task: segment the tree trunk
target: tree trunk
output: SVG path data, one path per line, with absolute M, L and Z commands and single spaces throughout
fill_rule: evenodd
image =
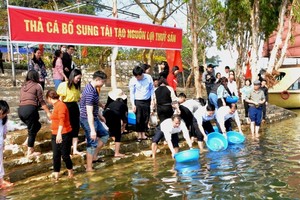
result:
M 112 89 L 116 89 L 117 88 L 116 73 L 116 64 L 115 66 L 117 56 L 118 54 L 118 47 L 113 47 L 111 59 L 111 85 Z M 117 18 L 117 0 L 114 0 L 113 3 L 113 12 L 112 10 L 113 16 Z
M 275 70 L 277 70 L 281 67 L 283 62 L 286 55 L 286 53 L 290 38 L 291 38 L 292 29 L 293 17 L 294 19 L 293 11 L 292 7 L 295 1 L 293 1 L 292 4 L 290 11 L 289 16 L 287 20 L 288 20 L 288 28 L 286 37 L 282 48 L 280 57 L 279 57 L 278 61 L 275 65 Z
M 197 7 L 196 0 L 192 0 L 190 4 L 189 5 L 191 17 L 191 27 L 190 25 L 191 30 L 192 52 L 192 68 L 194 76 L 195 85 L 196 93 L 196 98 L 202 97 L 201 83 L 199 80 L 199 74 L 198 55 L 198 40 L 197 42 L 198 36 L 197 28 L 198 20 Z
M 254 0 L 253 6 L 251 12 L 251 22 L 252 28 L 251 26 L 252 32 L 252 39 L 251 58 L 251 65 L 252 81 L 256 80 L 258 76 L 259 70 L 258 65 L 257 67 L 258 57 L 259 39 L 259 35 L 258 37 L 259 31 L 259 0 Z
M 147 61 L 147 65 L 148 63 L 151 67 L 153 63 L 154 51 L 154 49 L 150 49 L 148 55 L 149 55 Z
M 278 53 L 278 51 L 282 43 L 282 34 L 284 30 L 284 21 L 286 9 L 287 4 L 287 0 L 283 0 L 281 5 L 279 19 L 278 18 L 279 24 L 279 25 L 276 37 L 275 42 L 272 49 L 270 57 L 268 64 L 267 72 L 271 74 L 274 68 Z

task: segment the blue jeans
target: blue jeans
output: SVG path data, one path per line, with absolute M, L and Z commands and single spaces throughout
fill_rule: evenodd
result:
M 96 148 L 98 143 L 98 141 L 96 140 L 92 140 L 90 136 L 91 136 L 90 134 L 91 132 L 90 127 L 88 123 L 88 119 L 82 118 L 80 118 L 80 122 L 81 126 L 84 130 L 86 139 L 87 141 L 87 151 L 89 147 L 90 148 Z M 108 132 L 103 126 L 98 118 L 94 118 L 94 124 L 97 136 L 104 144 L 106 143 L 109 137 L 109 133 Z
M 55 87 L 55 89 L 56 91 L 59 85 L 62 81 L 63 80 L 57 79 L 53 79 Z
M 215 109 L 218 109 L 218 98 L 216 94 L 214 93 L 210 93 L 209 96 L 209 102 L 215 106 Z

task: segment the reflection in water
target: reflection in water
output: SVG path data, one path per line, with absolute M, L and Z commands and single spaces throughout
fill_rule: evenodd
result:
M 171 199 L 232 199 L 300 199 L 300 129 L 297 125 L 300 121 L 300 117 L 275 124 L 262 126 L 260 138 L 252 138 L 249 133 L 245 143 L 238 145 L 230 145 L 227 150 L 220 152 L 201 152 L 199 162 L 184 164 L 174 163 L 175 161 L 170 159 L 170 156 L 161 154 L 154 160 L 149 158 L 145 158 L 141 160 L 135 160 L 120 164 L 116 164 L 89 174 L 84 173 L 76 175 L 74 180 L 62 179 L 57 183 L 50 181 L 19 182 L 10 190 L 2 190 L 0 194 L 8 199 L 96 199 L 109 200 L 116 199 L 133 200 Z

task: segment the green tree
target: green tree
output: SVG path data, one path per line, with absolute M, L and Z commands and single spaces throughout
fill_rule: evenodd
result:
M 188 28 L 188 38 L 190 38 L 190 42 L 191 56 L 192 59 L 190 64 L 191 68 L 191 72 L 187 80 L 187 86 L 191 85 L 191 81 L 194 80 L 194 83 L 196 91 L 196 97 L 202 97 L 202 83 L 201 85 L 202 78 L 202 74 L 199 69 L 199 56 L 201 59 L 202 63 L 206 64 L 206 51 L 207 47 L 210 47 L 213 43 L 213 38 L 212 33 L 214 21 L 216 16 L 221 12 L 222 8 L 220 2 L 217 0 L 191 0 L 187 2 L 188 8 L 187 12 Z
M 234 49 L 238 52 L 238 56 L 236 68 L 238 79 L 242 77 L 242 69 L 247 59 L 247 52 L 251 49 L 251 59 L 250 57 L 253 79 L 255 79 L 260 67 L 257 64 L 259 56 L 258 51 L 261 41 L 269 37 L 270 35 L 277 27 L 282 30 L 278 25 L 282 24 L 284 19 L 291 21 L 293 20 L 292 16 L 289 8 L 294 8 L 296 1 L 286 0 L 225 0 L 224 13 L 217 17 L 215 26 L 217 31 L 217 43 L 219 47 Z M 280 63 L 280 59 L 270 59 L 270 73 L 275 66 L 275 60 L 277 60 L 277 66 L 281 65 Z M 273 57 L 283 58 L 285 53 L 282 50 L 280 53 L 274 49 Z M 285 42 L 287 45 L 289 38 Z M 292 9 L 296 11 L 300 9 Z M 281 41 L 277 44 L 281 45 Z
M 161 25 L 169 18 L 178 10 L 181 9 L 182 5 L 184 5 L 184 2 L 177 0 L 171 0 L 167 1 L 165 0 L 155 1 L 151 0 L 151 1 L 142 2 L 142 0 L 134 0 L 134 1 L 143 11 L 149 18 L 152 22 L 154 24 Z M 154 64 L 153 63 L 154 50 L 152 49 L 150 50 L 144 50 L 143 55 L 144 53 L 143 58 L 144 62 L 149 64 L 150 65 Z M 134 4 L 132 4 L 128 6 L 132 6 Z M 145 55 L 148 53 L 148 56 Z

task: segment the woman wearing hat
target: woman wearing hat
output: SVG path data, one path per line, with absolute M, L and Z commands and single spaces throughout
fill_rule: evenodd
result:
M 114 138 L 115 144 L 115 152 L 114 156 L 117 157 L 124 157 L 125 155 L 120 153 L 121 135 L 122 133 L 125 129 L 127 122 L 127 118 L 128 108 L 124 101 L 127 100 L 127 97 L 121 89 L 115 89 L 109 92 L 109 97 L 114 101 L 110 103 L 109 104 L 103 114 L 106 120 L 106 125 L 108 126 L 109 130 L 110 136 Z
M 127 105 L 127 97 L 125 93 L 120 89 L 115 89 L 111 91 L 108 94 L 107 103 L 106 101 L 105 108 L 103 109 L 107 109 L 107 107 L 108 107 L 110 103 L 114 102 L 118 97 L 122 98 L 124 103 Z

